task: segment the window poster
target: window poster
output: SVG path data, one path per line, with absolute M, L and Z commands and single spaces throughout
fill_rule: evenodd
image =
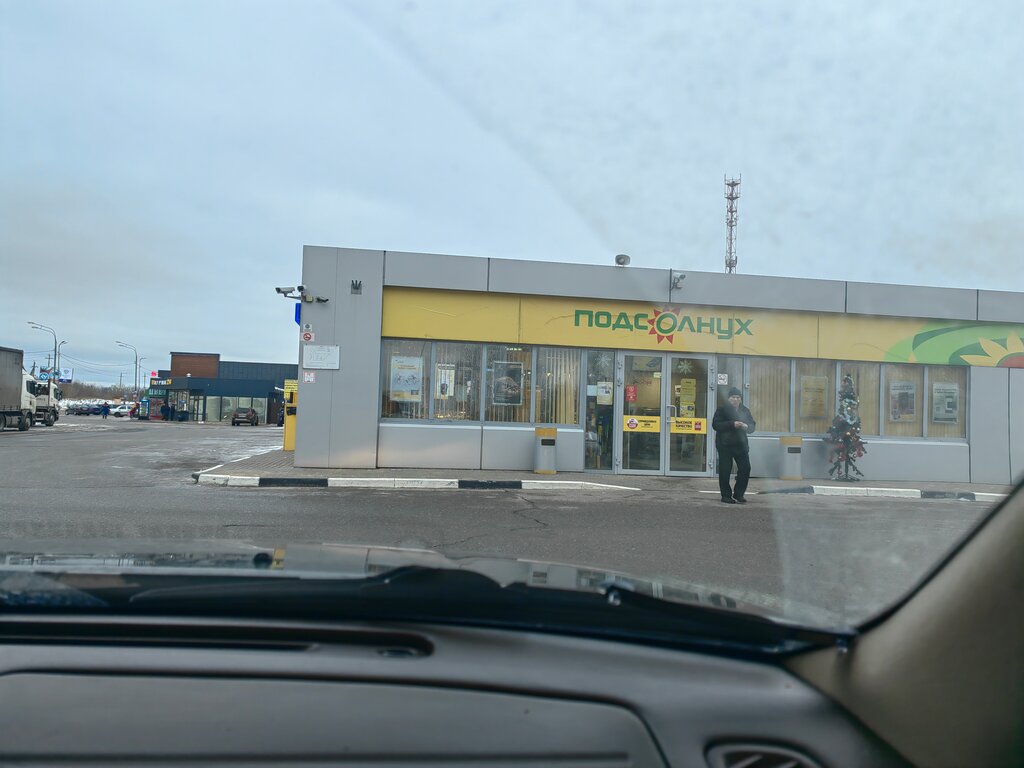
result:
M 677 386 L 676 396 L 679 400 L 685 402 L 696 402 L 697 378 L 681 378 Z
M 421 402 L 422 398 L 423 372 L 423 357 L 393 356 L 391 360 L 390 377 L 390 400 L 394 402 Z
M 955 382 L 932 382 L 932 422 L 939 424 L 957 424 L 959 420 L 959 384 Z
M 826 394 L 828 386 L 828 377 L 810 376 L 800 376 L 800 418 L 826 418 Z
M 455 364 L 438 363 L 436 366 L 435 385 L 435 398 L 441 400 L 446 400 L 454 394 L 455 386 Z
M 891 381 L 889 388 L 889 422 L 913 422 L 916 417 L 916 394 L 917 384 L 913 381 Z
M 613 405 L 613 383 L 610 381 L 603 381 L 596 384 L 596 390 L 595 394 L 597 399 L 596 401 L 597 405 Z
M 496 361 L 492 365 L 492 389 L 491 400 L 493 405 L 519 406 L 523 405 L 523 366 L 522 362 Z

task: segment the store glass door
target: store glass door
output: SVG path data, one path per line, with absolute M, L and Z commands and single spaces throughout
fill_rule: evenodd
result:
M 664 474 L 664 454 L 662 437 L 664 396 L 662 375 L 665 361 L 664 355 L 649 355 L 626 353 L 619 353 L 617 384 L 620 396 L 615 400 L 622 405 L 619 421 L 621 432 L 620 452 L 618 465 L 621 472 Z
M 708 453 L 710 386 L 714 373 L 711 357 L 674 354 L 639 354 L 620 352 L 617 359 L 616 394 L 617 421 L 620 437 L 617 447 L 616 468 L 621 473 L 663 474 L 686 476 L 708 476 L 711 470 Z
M 665 431 L 668 444 L 668 459 L 667 474 L 705 476 L 710 474 L 708 451 L 709 424 L 711 401 L 711 360 L 706 357 L 687 355 L 668 355 L 665 393 L 667 398 L 666 411 L 668 417 Z

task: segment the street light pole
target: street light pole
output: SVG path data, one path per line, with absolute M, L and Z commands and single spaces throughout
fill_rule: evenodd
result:
M 54 343 L 54 355 L 53 360 L 54 364 L 51 370 L 51 378 L 57 363 L 58 349 L 57 335 L 54 329 L 48 326 L 32 321 L 28 321 L 28 323 L 33 329 L 40 330 L 44 330 L 49 332 L 53 335 Z
M 139 362 L 138 351 L 136 347 L 130 344 L 128 344 L 122 341 L 116 341 L 115 343 L 125 348 L 133 350 L 135 358 L 135 376 L 133 400 L 138 398 L 138 387 L 139 371 L 138 364 Z
M 57 359 L 54 368 L 57 373 L 58 377 L 58 382 L 60 379 L 60 372 L 61 370 L 59 362 L 59 356 L 61 348 L 64 344 L 68 343 L 67 340 L 62 340 L 59 344 L 57 348 Z

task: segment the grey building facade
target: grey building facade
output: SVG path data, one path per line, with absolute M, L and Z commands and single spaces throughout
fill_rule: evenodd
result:
M 311 467 L 417 467 L 533 469 L 534 428 L 556 426 L 558 470 L 703 476 L 715 473 L 713 435 L 706 422 L 731 386 L 739 386 L 759 423 L 750 443 L 755 476 L 779 476 L 782 460 L 779 437 L 802 436 L 802 476 L 827 478 L 832 446 L 823 439 L 836 410 L 841 382 L 847 377 L 856 383 L 866 452 L 857 464 L 870 479 L 1009 483 L 1024 472 L 1024 296 L 1017 293 L 737 275 L 308 246 L 304 248 L 302 327 L 311 340 L 300 344 L 296 465 Z

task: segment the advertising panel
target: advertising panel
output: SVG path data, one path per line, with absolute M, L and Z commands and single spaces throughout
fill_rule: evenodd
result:
M 423 357 L 393 356 L 391 361 L 389 389 L 390 393 L 390 400 L 394 402 L 421 402 L 422 396 L 423 374 Z
M 826 418 L 826 395 L 828 387 L 828 377 L 808 376 L 800 376 L 800 418 Z
M 504 361 L 495 361 L 492 365 L 491 392 L 491 401 L 493 405 L 506 406 L 520 406 L 523 402 L 523 366 L 522 362 Z
M 959 424 L 960 399 L 959 394 L 959 384 L 955 382 L 932 382 L 932 422 L 938 424 Z
M 889 422 L 913 422 L 916 418 L 916 402 L 917 384 L 913 381 L 891 381 L 889 389 Z

